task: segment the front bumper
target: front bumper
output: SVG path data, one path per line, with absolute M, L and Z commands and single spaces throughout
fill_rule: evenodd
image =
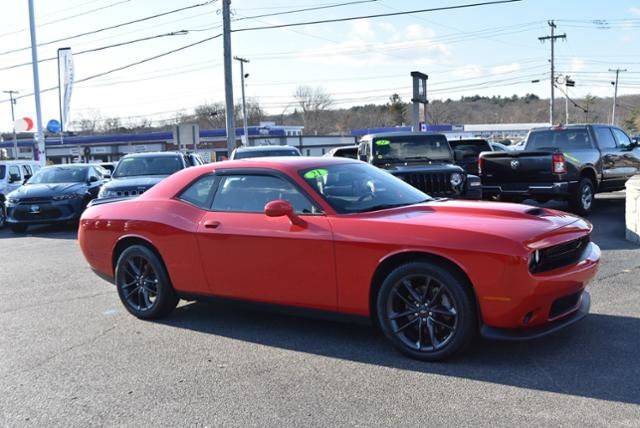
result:
M 571 192 L 572 188 L 577 182 L 564 181 L 566 182 L 538 183 L 516 183 L 494 184 L 483 184 L 482 189 L 483 195 L 488 197 L 495 196 L 528 197 L 543 196 L 553 198 L 567 197 Z
M 84 200 L 80 199 L 55 201 L 22 202 L 15 204 L 8 204 L 6 208 L 7 212 L 7 224 L 50 224 L 54 223 L 74 221 L 79 219 L 84 209 Z
M 480 330 L 481 337 L 492 340 L 515 341 L 522 341 L 540 338 L 551 334 L 570 326 L 584 318 L 589 312 L 591 302 L 589 293 L 585 291 L 581 294 L 579 306 L 572 312 L 565 316 L 540 326 L 527 329 L 515 329 L 497 328 L 486 325 L 483 325 Z

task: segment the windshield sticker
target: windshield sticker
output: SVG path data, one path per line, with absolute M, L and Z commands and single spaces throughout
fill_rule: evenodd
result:
M 314 169 L 305 173 L 304 176 L 305 179 L 315 179 L 317 178 L 326 176 L 329 172 L 325 169 Z
M 375 142 L 376 146 L 388 146 L 390 145 L 390 141 L 388 140 L 378 140 Z

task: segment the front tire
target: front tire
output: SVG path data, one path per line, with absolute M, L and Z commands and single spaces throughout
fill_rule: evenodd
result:
M 595 197 L 595 187 L 592 181 L 587 178 L 583 178 L 579 183 L 575 193 L 569 198 L 569 204 L 572 211 L 581 216 L 587 216 L 592 212 L 593 204 Z
M 386 277 L 378 293 L 376 305 L 378 321 L 384 334 L 399 351 L 407 356 L 424 361 L 435 361 L 442 360 L 460 352 L 471 343 L 477 330 L 477 324 L 473 300 L 467 287 L 459 277 L 448 270 L 429 262 L 412 262 L 397 267 Z
M 117 262 L 115 275 L 117 288 L 120 299 L 127 310 L 136 317 L 143 319 L 157 319 L 168 315 L 176 307 L 179 300 L 171 284 L 165 268 L 159 257 L 150 249 L 141 245 L 134 245 L 125 249 L 119 257 Z
M 5 226 L 6 222 L 6 208 L 3 202 L 0 202 L 0 229 L 1 229 Z

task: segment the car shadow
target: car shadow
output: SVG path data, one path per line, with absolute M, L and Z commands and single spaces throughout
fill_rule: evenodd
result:
M 31 226 L 23 233 L 16 233 L 12 232 L 9 226 L 6 226 L 0 230 L 0 239 L 5 238 L 17 238 L 38 237 L 52 239 L 68 239 L 73 240 L 77 239 L 77 226 L 64 224 L 53 224 L 51 225 L 37 225 Z
M 629 317 L 593 314 L 571 328 L 545 338 L 529 342 L 491 342 L 479 339 L 462 355 L 446 362 L 429 363 L 412 360 L 396 352 L 378 330 L 369 325 L 355 324 L 287 315 L 270 311 L 250 309 L 236 303 L 210 302 L 193 302 L 177 308 L 170 318 L 160 321 L 165 325 L 293 351 L 423 373 L 437 374 L 557 393 L 628 403 L 640 404 L 640 366 L 637 362 L 637 355 L 640 348 L 640 319 Z

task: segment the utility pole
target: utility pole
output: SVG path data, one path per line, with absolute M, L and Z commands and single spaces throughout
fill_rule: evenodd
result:
M 15 120 L 14 105 L 16 104 L 16 100 L 14 98 L 14 94 L 18 94 L 20 92 L 13 90 L 6 90 L 2 92 L 9 94 L 11 107 L 11 117 L 13 129 L 13 141 L 14 155 L 14 159 L 18 160 L 18 151 L 17 136 L 15 128 Z
M 614 69 L 609 69 L 609 72 L 615 72 L 616 77 L 615 78 L 615 82 L 611 82 L 614 84 L 614 94 L 612 112 L 611 121 L 611 125 L 615 125 L 616 108 L 617 100 L 618 88 L 619 78 L 619 74 L 620 72 L 624 72 L 628 71 L 625 69 L 621 69 L 618 68 Z
M 46 162 L 44 134 L 42 124 L 42 119 L 40 97 L 40 89 L 38 63 L 36 32 L 35 19 L 34 4 L 33 0 L 28 0 L 29 13 L 30 33 L 31 45 L 32 61 L 34 88 L 34 95 L 36 111 L 37 135 L 37 148 L 34 152 L 34 159 L 40 162 L 41 166 L 45 166 Z
M 244 63 L 249 63 L 249 60 L 238 56 L 234 56 L 235 60 L 239 61 L 240 65 L 241 81 L 242 105 L 243 123 L 243 144 L 247 146 L 249 145 L 248 127 L 248 123 L 245 94 L 245 78 L 249 76 L 248 72 L 245 76 L 244 69 Z
M 537 38 L 542 42 L 550 39 L 551 45 L 551 58 L 550 62 L 551 66 L 550 73 L 551 92 L 550 97 L 550 125 L 552 125 L 554 120 L 555 88 L 555 41 L 558 39 L 566 39 L 566 34 L 556 35 L 555 33 L 556 25 L 554 21 L 550 20 L 548 24 L 550 28 L 550 35 Z
M 227 144 L 227 149 L 229 157 L 236 146 L 234 116 L 233 83 L 232 76 L 231 34 L 230 6 L 231 0 L 222 0 L 223 30 L 224 69 L 225 93 L 226 126 Z

